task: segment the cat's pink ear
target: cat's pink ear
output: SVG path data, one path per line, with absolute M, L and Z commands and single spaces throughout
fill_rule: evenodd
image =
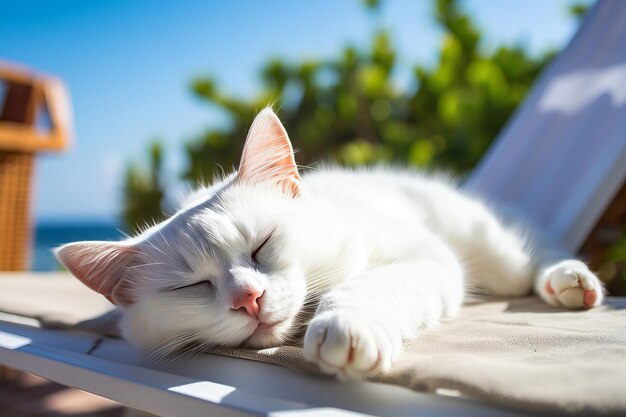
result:
M 270 181 L 276 184 L 289 195 L 296 197 L 300 193 L 301 185 L 301 179 L 298 172 L 291 143 L 285 130 L 279 119 L 270 108 L 266 108 L 257 115 L 249 131 L 244 147 L 238 175 L 238 181 L 252 184 Z
M 77 278 L 89 288 L 103 295 L 113 303 L 119 305 L 127 305 L 132 303 L 128 282 L 129 267 L 138 264 L 137 258 L 138 254 L 131 245 L 119 242 L 77 242 L 64 245 L 54 251 L 59 261 Z

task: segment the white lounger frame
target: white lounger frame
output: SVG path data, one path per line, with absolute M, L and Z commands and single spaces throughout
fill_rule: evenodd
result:
M 36 320 L 0 313 L 0 364 L 44 377 L 53 381 L 100 395 L 137 409 L 164 416 L 190 417 L 205 416 L 307 416 L 350 416 L 365 415 L 398 416 L 432 415 L 440 417 L 453 416 L 499 417 L 527 415 L 499 408 L 487 406 L 471 400 L 452 396 L 420 393 L 396 386 L 367 382 L 340 382 L 328 377 L 310 375 L 263 363 L 208 354 L 188 361 L 183 360 L 158 367 L 145 365 L 140 355 L 123 340 L 99 337 L 92 334 L 38 328 Z

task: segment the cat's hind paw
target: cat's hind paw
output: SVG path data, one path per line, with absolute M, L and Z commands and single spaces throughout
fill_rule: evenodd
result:
M 359 379 L 389 370 L 393 361 L 398 355 L 402 348 L 402 342 L 400 336 L 394 340 L 382 326 L 372 324 L 362 319 L 336 312 L 327 312 L 313 318 L 308 327 L 304 340 L 304 353 L 306 358 L 318 364 L 322 371 L 336 376 L 342 379 L 355 378 Z
M 559 263 L 547 269 L 540 278 L 538 283 L 537 290 L 540 296 L 550 304 L 574 309 L 579 308 L 591 308 L 602 304 L 603 298 L 603 289 L 602 284 L 598 277 L 582 262 L 575 260 L 568 260 Z

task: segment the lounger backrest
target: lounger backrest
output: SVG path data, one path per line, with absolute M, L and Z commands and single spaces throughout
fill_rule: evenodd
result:
M 626 178 L 626 0 L 600 0 L 588 13 L 580 29 L 571 42 L 542 75 L 527 99 L 504 129 L 467 182 L 468 187 L 488 199 L 520 211 L 570 251 L 578 250 Z

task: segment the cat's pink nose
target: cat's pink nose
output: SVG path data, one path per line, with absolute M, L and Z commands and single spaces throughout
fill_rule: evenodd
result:
M 246 310 L 247 314 L 257 319 L 260 307 L 258 303 L 264 292 L 253 288 L 248 288 L 239 294 L 233 297 L 232 302 L 232 309 L 236 310 L 243 308 Z

